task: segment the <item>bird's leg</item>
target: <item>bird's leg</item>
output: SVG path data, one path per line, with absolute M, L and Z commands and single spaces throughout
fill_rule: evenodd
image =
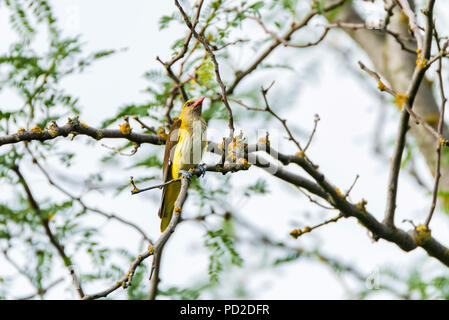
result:
M 190 181 L 195 170 L 196 169 L 200 170 L 201 174 L 200 173 L 200 177 L 204 177 L 206 172 L 206 165 L 204 162 L 203 164 L 199 164 L 195 167 L 197 168 L 190 168 L 188 171 L 184 170 L 180 170 L 179 173 L 184 176 Z
M 196 168 L 200 170 L 201 171 L 201 175 L 199 176 L 203 177 L 205 176 L 206 170 L 206 164 L 204 163 L 200 164 L 198 164 Z

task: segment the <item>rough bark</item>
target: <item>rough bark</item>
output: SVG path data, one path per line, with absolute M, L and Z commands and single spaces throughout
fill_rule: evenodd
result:
M 412 76 L 416 63 L 416 55 L 411 54 L 401 49 L 400 45 L 393 37 L 367 30 L 356 30 L 344 29 L 347 33 L 363 51 L 367 54 L 375 68 L 389 83 L 393 90 L 403 93 L 406 91 Z M 435 166 L 437 153 L 435 152 L 438 141 L 421 125 L 417 124 L 411 120 L 410 123 L 410 132 L 432 175 L 435 173 Z M 435 129 L 439 120 L 434 118 L 439 115 L 439 109 L 437 101 L 432 89 L 432 84 L 428 81 L 424 81 L 421 85 L 412 109 L 424 119 L 433 119 L 430 123 Z M 400 12 L 399 8 L 394 8 L 389 27 L 393 30 L 402 34 L 407 35 L 408 24 L 404 15 Z M 363 21 L 351 4 L 346 4 L 335 18 L 337 21 L 354 22 L 362 23 Z M 449 190 L 449 165 L 442 163 L 441 170 L 440 190 Z M 443 131 L 445 139 L 449 138 L 445 125 Z M 414 48 L 413 43 L 407 43 L 407 47 Z

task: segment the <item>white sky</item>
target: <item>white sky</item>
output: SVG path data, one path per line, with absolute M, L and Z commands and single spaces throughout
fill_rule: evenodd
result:
M 340 55 L 330 54 L 330 48 L 322 45 L 316 48 L 300 51 L 296 49 L 286 50 L 281 56 L 277 51 L 270 59 L 284 58 L 291 62 L 295 69 L 275 78 L 252 76 L 247 82 L 267 86 L 274 78 L 277 82 L 269 96 L 276 109 L 276 97 L 291 94 L 291 108 L 282 110 L 282 117 L 287 117 L 305 132 L 311 132 L 315 112 L 320 115 L 321 120 L 309 155 L 328 179 L 343 191 L 351 185 L 356 175 L 361 175 L 350 197 L 355 203 L 363 198 L 368 199 L 368 210 L 381 220 L 385 205 L 388 168 L 387 163 L 373 153 L 373 134 L 380 104 L 355 74 L 349 71 Z M 186 31 L 182 26 L 158 31 L 158 21 L 161 16 L 170 14 L 174 9 L 172 1 L 128 1 L 106 0 L 88 1 L 61 0 L 52 2 L 64 29 L 82 34 L 86 53 L 96 50 L 125 47 L 129 49 L 96 63 L 81 75 L 75 75 L 64 81 L 64 85 L 74 96 L 78 96 L 83 107 L 81 120 L 95 127 L 104 119 L 114 115 L 119 107 L 130 102 L 146 101 L 143 91 L 147 84 L 141 75 L 151 68 L 161 68 L 155 58 L 158 54 L 164 61 L 171 55 L 170 44 Z M 367 275 L 387 266 L 403 274 L 426 256 L 421 249 L 406 254 L 395 245 L 382 240 L 374 244 L 364 228 L 353 219 L 342 220 L 295 240 L 288 235 L 293 228 L 312 225 L 337 214 L 320 210 L 292 187 L 272 178 L 257 168 L 252 168 L 247 172 L 237 173 L 233 178 L 234 184 L 249 185 L 259 177 L 267 177 L 271 193 L 266 196 L 253 198 L 242 205 L 236 200 L 232 205 L 239 208 L 240 215 L 272 236 L 298 246 L 312 246 L 319 242 L 319 249 L 331 256 L 353 265 Z M 254 270 L 254 265 L 261 261 L 259 254 L 242 249 L 241 253 L 246 262 L 244 268 L 235 270 L 227 281 L 243 283 L 249 292 L 249 298 L 262 299 L 338 299 L 347 297 L 336 277 L 321 264 L 301 259 L 274 269 Z M 174 285 L 182 288 L 193 284 L 207 274 L 207 252 L 202 245 L 204 230 L 201 226 L 185 222 L 177 228 L 165 250 L 161 275 L 163 288 Z M 160 192 L 131 197 L 127 191 L 116 197 L 94 191 L 85 198 L 87 203 L 138 223 L 154 240 L 159 234 L 159 221 L 157 214 Z M 407 230 L 409 226 L 400 222 L 404 217 L 419 222 L 423 220 L 430 204 L 430 198 L 404 171 L 400 177 L 398 199 L 397 224 Z M 84 139 L 77 137 L 74 142 L 60 140 L 58 146 L 75 151 L 78 155 L 72 167 L 59 171 L 81 181 L 101 168 L 95 161 L 110 152 L 98 143 L 88 147 L 75 141 Z M 104 219 L 92 216 L 90 223 L 100 227 L 106 246 L 126 246 L 137 255 L 139 237 L 133 230 L 113 222 L 104 225 Z M 34 191 L 40 199 L 47 197 L 64 198 L 46 186 L 44 177 L 33 172 L 30 164 L 26 171 Z M 125 183 L 131 176 L 138 177 L 141 171 L 126 169 L 128 159 L 124 156 L 121 168 L 109 168 L 105 175 L 107 181 Z M 448 221 L 439 210 L 432 222 L 432 234 L 443 243 L 449 244 Z M 52 290 L 47 298 L 77 298 L 67 290 L 69 280 Z M 326 43 L 345 47 L 351 44 L 345 36 L 333 32 Z M 0 105 L 5 106 L 17 105 L 17 101 L 12 93 L 0 93 Z M 0 51 L 5 52 L 13 35 L 8 31 L 0 33 Z M 17 296 L 33 292 L 24 280 L 15 289 Z M 161 147 L 142 146 L 136 156 L 162 151 Z M 396 131 L 396 121 L 389 121 L 385 130 L 385 137 L 393 137 Z M 109 287 L 110 282 L 84 288 L 88 294 Z M 355 51 L 351 67 L 357 69 L 357 59 L 370 63 L 362 53 Z M 308 74 L 312 57 L 321 61 L 311 78 Z M 0 30 L 8 30 L 5 11 L 0 9 Z M 14 274 L 13 270 L 0 259 L 0 274 Z M 242 66 L 253 57 L 247 52 L 242 51 L 238 60 Z M 427 267 L 443 272 L 444 268 L 427 258 Z M 428 184 L 432 182 L 420 159 L 418 165 Z M 389 117 L 397 121 L 397 113 L 392 105 L 387 105 Z M 284 90 L 284 84 L 298 83 L 297 90 Z M 220 298 L 233 298 L 225 285 Z M 123 293 L 119 290 L 110 297 L 121 298 Z M 293 150 L 293 146 L 282 144 L 281 149 Z M 236 122 L 237 132 L 246 125 Z M 113 141 L 101 141 L 110 146 L 118 145 Z M 383 298 L 390 296 L 382 294 L 372 297 Z M 280 129 L 274 122 L 272 131 Z M 80 255 L 81 269 L 85 258 Z M 209 183 L 207 175 L 202 183 Z M 189 204 L 187 210 L 195 210 Z

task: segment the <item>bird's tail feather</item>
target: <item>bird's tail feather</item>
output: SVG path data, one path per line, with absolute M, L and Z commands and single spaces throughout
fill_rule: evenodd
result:
M 175 203 L 180 191 L 180 182 L 175 182 L 170 184 L 165 187 L 163 192 L 162 201 L 159 213 L 161 219 L 161 223 L 160 228 L 161 232 L 164 232 L 170 222 L 174 208 Z

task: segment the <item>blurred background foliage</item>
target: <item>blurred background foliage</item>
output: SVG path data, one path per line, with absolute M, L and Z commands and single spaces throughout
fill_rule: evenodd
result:
M 66 261 L 61 262 L 55 247 L 49 244 L 41 218 L 47 219 L 55 236 L 66 252 L 83 285 L 90 283 L 109 284 L 121 278 L 136 255 L 146 249 L 147 243 L 143 237 L 133 250 L 103 245 L 98 229 L 90 224 L 89 216 L 105 212 L 86 204 L 81 196 L 65 192 L 65 199 L 60 201 L 53 198 L 51 193 L 37 195 L 41 216 L 37 214 L 23 188 L 23 182 L 11 168 L 31 164 L 52 189 L 59 189 L 51 180 L 52 168 L 39 166 L 55 155 L 62 166 L 69 168 L 78 155 L 58 147 L 59 139 L 40 143 L 36 142 L 2 146 L 0 153 L 0 189 L 7 194 L 0 203 L 0 248 L 4 259 L 16 269 L 14 275 L 0 275 L 0 299 L 45 298 L 52 285 L 61 275 Z M 374 293 L 385 291 L 400 299 L 449 299 L 449 277 L 447 272 L 432 278 L 426 276 L 424 263 L 410 269 L 408 274 L 398 274 L 392 269 L 385 268 L 373 275 L 373 286 L 367 285 L 371 275 L 362 273 L 354 267 L 322 254 L 318 244 L 313 248 L 294 247 L 264 233 L 243 219 L 236 208 L 229 206 L 229 197 L 241 197 L 243 202 L 248 197 L 265 196 L 270 193 L 270 184 L 263 177 L 247 185 L 231 177 L 210 174 L 206 188 L 199 179 L 193 179 L 189 200 L 198 210 L 184 218 L 204 226 L 203 243 L 209 255 L 208 275 L 191 287 L 174 287 L 160 286 L 158 296 L 178 299 L 225 298 L 251 298 L 243 280 L 232 272 L 250 263 L 255 273 L 266 270 L 274 272 L 284 265 L 300 259 L 308 259 L 329 267 L 341 281 L 343 288 L 346 276 L 352 278 L 353 289 L 347 291 L 347 298 L 367 298 Z M 20 98 L 17 107 L 0 108 L 0 132 L 4 135 L 24 130 L 43 130 L 54 121 L 60 125 L 66 122 L 68 117 L 83 116 L 83 110 L 77 97 L 66 91 L 62 83 L 65 78 L 82 73 L 98 60 L 107 58 L 121 50 L 116 48 L 87 53 L 83 48 L 83 36 L 65 36 L 49 1 L 3 0 L 0 4 L 0 10 L 7 11 L 11 28 L 16 35 L 7 52 L 0 52 L 0 91 L 13 91 Z M 299 20 L 313 8 L 321 14 L 327 0 L 304 1 L 292 0 L 251 1 L 217 1 L 206 1 L 197 27 L 215 49 L 226 79 L 237 73 L 234 49 L 255 53 L 271 39 L 264 34 L 251 35 L 251 39 L 241 38 L 243 24 L 249 15 L 263 18 L 276 33 L 285 30 L 293 19 Z M 101 120 L 101 126 L 117 128 L 124 116 L 137 117 L 148 125 L 142 132 L 152 133 L 168 126 L 168 121 L 178 114 L 182 105 L 181 97 L 176 94 L 171 113 L 167 116 L 167 103 L 174 85 L 173 81 L 161 66 L 144 72 L 148 84 L 145 89 L 147 101 L 119 106 L 115 115 Z M 218 98 L 220 90 L 214 76 L 214 66 L 202 47 L 192 39 L 183 64 L 182 82 L 189 97 L 205 96 L 212 98 L 212 104 L 203 114 L 207 121 L 227 118 L 226 109 Z M 162 151 L 124 158 L 114 149 L 101 160 L 105 172 L 121 166 L 127 169 L 142 168 L 145 174 L 134 179 L 137 184 L 156 182 L 161 179 Z M 125 291 L 128 299 L 147 299 L 150 288 L 149 268 L 144 264 L 138 267 L 131 286 Z M 259 81 L 252 81 L 232 95 L 233 99 L 246 101 L 249 105 L 262 106 Z M 272 118 L 261 112 L 247 112 L 242 108 L 234 107 L 236 122 L 251 119 L 251 127 L 267 127 Z M 257 68 L 259 80 L 267 72 L 278 72 L 287 75 L 297 71 L 288 57 L 281 63 L 262 62 Z M 297 76 L 275 96 L 286 109 L 296 96 L 296 87 L 302 76 Z M 159 18 L 160 30 L 170 28 L 175 24 L 185 24 L 175 7 L 173 13 Z M 84 180 L 84 193 L 89 193 L 104 181 L 103 170 Z M 34 294 L 29 297 L 16 296 L 15 289 L 21 277 L 25 278 Z M 307 74 L 309 81 L 316 79 L 316 60 L 308 58 L 308 62 L 300 74 Z M 116 194 L 131 190 L 128 182 L 121 181 L 104 188 Z M 170 45 L 174 56 L 180 52 L 185 40 L 185 33 Z M 123 153 L 130 153 L 135 146 L 126 140 L 116 149 Z M 46 46 L 44 51 L 36 49 L 35 43 L 40 35 L 44 35 Z M 403 162 L 404 167 L 414 157 L 412 141 Z M 182 1 L 185 10 L 192 15 L 195 9 L 193 2 Z M 293 127 L 295 134 L 304 137 L 304 131 L 296 122 Z M 83 139 L 72 143 L 93 144 L 93 140 Z M 240 253 L 245 246 L 244 252 L 253 252 L 251 258 Z M 375 286 L 379 276 L 384 279 L 381 286 Z M 76 267 L 80 260 L 89 266 Z M 74 291 L 70 282 L 65 290 Z M 386 149 L 389 143 L 380 142 Z

